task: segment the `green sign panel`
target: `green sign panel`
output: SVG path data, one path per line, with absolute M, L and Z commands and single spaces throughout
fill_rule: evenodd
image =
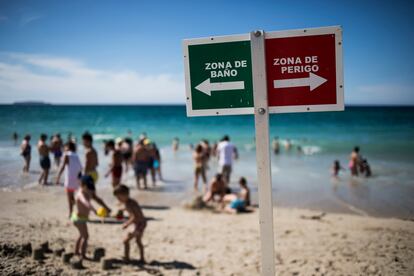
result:
M 217 41 L 221 38 L 208 38 L 203 44 L 203 39 L 184 41 L 184 53 L 186 64 L 187 112 L 189 116 L 221 115 L 232 114 L 251 114 L 253 109 L 253 94 L 252 71 L 250 41 L 245 40 L 233 41 Z

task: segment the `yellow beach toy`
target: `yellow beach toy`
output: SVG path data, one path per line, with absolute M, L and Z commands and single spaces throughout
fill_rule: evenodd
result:
M 106 209 L 102 207 L 101 207 L 97 209 L 97 216 L 103 218 L 107 217 L 108 214 Z

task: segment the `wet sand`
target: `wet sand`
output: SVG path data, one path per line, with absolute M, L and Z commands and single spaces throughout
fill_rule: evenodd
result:
M 13 192 L 5 191 L 0 192 L 0 238 L 0 275 L 26 274 L 33 273 L 39 275 L 51 274 L 76 275 L 134 275 L 138 272 L 142 275 L 258 275 L 260 270 L 260 246 L 258 216 L 258 209 L 251 213 L 235 215 L 219 214 L 209 211 L 199 211 L 189 210 L 176 206 L 172 207 L 166 202 L 160 205 L 162 193 L 154 191 L 142 192 L 132 188 L 131 194 L 142 204 L 144 213 L 149 220 L 143 239 L 145 247 L 147 263 L 143 265 L 136 261 L 139 255 L 136 246 L 132 245 L 131 257 L 136 260 L 128 264 L 121 262 L 123 231 L 119 223 L 101 223 L 96 217 L 90 216 L 94 223 L 89 223 L 90 239 L 88 255 L 92 256 L 94 248 L 102 247 L 106 249 L 105 259 L 111 259 L 114 267 L 110 270 L 102 270 L 100 262 L 84 261 L 84 269 L 77 270 L 62 262 L 61 258 L 48 253 L 42 261 L 34 261 L 21 245 L 31 242 L 32 250 L 47 240 L 52 250 L 62 248 L 67 252 L 72 252 L 77 232 L 67 218 L 67 205 L 65 195 L 61 187 L 36 188 Z M 411 275 L 414 270 L 414 221 L 388 218 L 376 218 L 360 215 L 324 213 L 302 209 L 284 208 L 274 208 L 276 269 L 278 275 Z M 117 206 L 109 188 L 101 188 L 98 192 L 109 204 L 115 210 Z

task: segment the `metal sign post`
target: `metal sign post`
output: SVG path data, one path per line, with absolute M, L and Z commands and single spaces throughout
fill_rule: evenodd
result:
M 250 33 L 252 58 L 253 78 L 254 102 L 255 129 L 256 135 L 256 150 L 259 202 L 259 215 L 261 246 L 261 261 L 262 275 L 275 275 L 274 256 L 273 210 L 270 158 L 269 131 L 269 119 L 266 74 L 264 31 L 256 31 Z

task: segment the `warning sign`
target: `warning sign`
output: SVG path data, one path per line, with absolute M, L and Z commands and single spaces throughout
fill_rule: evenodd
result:
M 277 32 L 267 33 L 265 44 L 266 46 L 266 61 L 268 96 L 268 102 L 271 112 L 287 112 L 310 111 L 337 110 L 343 109 L 343 103 L 342 62 L 340 53 L 341 49 L 341 36 L 340 29 L 326 28 L 319 29 L 311 29 L 307 31 Z

